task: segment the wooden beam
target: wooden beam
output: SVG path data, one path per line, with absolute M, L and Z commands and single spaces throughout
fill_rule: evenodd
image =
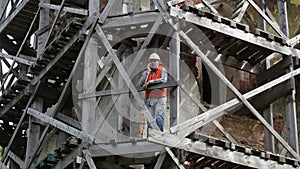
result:
M 106 5 L 106 6 L 101 14 L 99 18 L 99 23 L 103 24 L 104 23 L 106 19 L 113 7 L 116 1 L 117 0 L 109 0 Z
M 85 158 L 87 162 L 90 169 L 97 169 L 97 168 L 88 150 L 83 150 L 83 154 L 85 155 Z
M 8 3 L 9 5 L 9 0 L 3 0 L 2 2 L 1 0 L 0 9 L 0 21 L 2 21 L 6 18 L 3 18 L 4 15 L 7 9 Z
M 97 47 L 98 49 L 98 44 L 95 38 L 96 37 L 91 37 L 86 47 L 86 49 L 84 55 L 84 59 L 83 84 L 83 91 L 86 92 L 92 92 L 94 87 L 96 89 L 95 80 L 97 76 L 97 64 L 98 54 Z M 84 131 L 88 134 L 92 135 L 92 134 L 94 130 L 94 125 L 96 121 L 95 117 L 96 117 L 96 97 L 92 97 L 87 99 L 82 100 L 82 117 L 81 121 L 82 125 L 82 130 Z
M 300 34 L 299 34 L 295 36 L 294 37 L 289 39 L 288 41 L 287 39 L 287 43 L 293 47 L 296 45 L 300 43 Z
M 158 12 L 148 12 L 146 13 L 138 13 L 134 15 L 130 15 L 120 16 L 116 17 L 108 18 L 106 20 L 103 24 L 102 28 L 105 30 L 115 28 L 131 25 L 139 25 L 152 24 L 160 18 L 162 18 L 161 17 Z M 148 33 L 150 33 L 149 31 Z
M 295 80 L 293 76 L 290 81 L 291 81 L 292 85 L 294 88 L 290 93 L 285 99 L 286 107 L 286 120 L 288 131 L 288 142 L 291 147 L 298 153 L 299 153 L 298 134 L 297 118 L 296 103 L 296 95 L 295 84 Z M 293 71 L 294 69 L 293 65 L 292 65 L 286 70 L 289 72 Z
M 63 7 L 63 11 L 75 14 L 84 15 L 88 15 L 88 10 L 76 8 L 68 7 Z M 50 9 L 55 10 L 59 10 L 60 7 L 57 5 L 47 3 L 41 2 L 40 2 L 39 6 L 41 6 L 41 7 Z
M 61 121 L 67 124 L 68 125 L 72 126 L 80 130 L 81 129 L 81 125 L 80 122 L 75 119 L 72 118 L 66 115 L 61 113 L 57 113 L 56 118 Z
M 133 143 L 129 141 L 127 142 L 117 142 L 115 145 L 111 144 L 105 144 L 91 145 L 88 149 L 92 157 L 101 157 L 115 155 L 120 155 L 118 156 L 129 154 L 133 154 L 137 155 L 147 153 L 161 152 L 164 148 L 164 146 L 154 143 L 149 142 L 146 140 L 141 140 Z
M 18 57 L 7 54 L 5 54 L 1 52 L 0 54 L 0 58 L 5 58 L 13 60 L 19 63 L 26 64 L 24 65 L 29 65 L 29 66 L 34 62 L 29 60 L 28 60 Z
M 118 95 L 123 94 L 130 93 L 130 89 L 128 88 L 123 88 L 119 89 L 105 90 L 99 91 L 88 93 L 82 93 L 78 95 L 78 99 L 83 99 L 95 97 L 99 97 L 113 95 Z M 178 85 L 176 81 L 170 81 L 162 84 L 154 85 L 150 87 L 149 88 L 149 89 L 153 89 L 165 87 L 176 87 Z M 137 91 L 140 92 L 145 90 L 145 89 L 141 87 L 137 87 Z
M 13 152 L 9 151 L 8 155 L 10 158 L 12 160 L 17 163 L 20 167 L 20 168 L 24 168 L 25 164 L 25 162 L 19 157 L 15 154 Z M 1 166 L 0 168 L 2 169 Z
M 165 151 L 161 151 L 158 159 L 157 160 L 156 165 L 155 163 L 154 169 L 161 169 L 162 166 L 166 156 L 166 152 Z
M 173 153 L 170 149 L 171 148 L 167 147 L 165 149 L 172 159 L 174 163 L 178 166 L 179 169 L 185 169 L 185 167 L 181 164 L 180 163 L 178 159 Z
M 243 4 L 243 5 L 240 10 L 237 17 L 236 16 L 233 20 L 237 22 L 241 22 L 241 21 L 243 17 L 246 12 L 246 11 L 249 6 L 249 2 L 247 1 L 246 0 Z
M 93 140 L 92 136 L 89 135 L 84 132 L 74 128 L 59 121 L 49 116 L 31 108 L 29 108 L 27 112 L 30 116 L 31 115 L 36 118 L 41 120 L 42 121 L 47 123 L 63 131 L 81 139 L 89 143 L 93 143 Z
M 274 137 L 265 127 L 264 129 L 264 142 L 265 150 L 267 151 L 271 151 L 269 152 L 275 153 L 275 146 Z M 271 104 L 269 107 L 264 110 L 263 111 L 263 115 L 264 117 L 272 127 L 273 125 L 273 107 Z
M 211 3 L 206 0 L 202 0 L 202 3 L 204 3 L 204 5 L 208 7 L 214 14 L 219 15 L 219 12 L 210 4 Z

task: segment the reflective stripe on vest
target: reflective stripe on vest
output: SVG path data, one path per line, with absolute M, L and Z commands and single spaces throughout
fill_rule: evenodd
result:
M 153 97 L 159 98 L 164 97 L 168 96 L 167 95 L 167 88 L 157 88 L 159 89 L 146 90 L 146 94 L 145 96 L 146 98 Z M 151 81 L 149 80 L 154 80 L 158 79 L 162 77 L 162 74 L 163 66 L 159 66 L 157 71 L 155 73 L 153 77 L 152 76 L 152 72 L 153 74 L 152 70 L 150 71 L 148 75 L 146 83 L 147 82 Z

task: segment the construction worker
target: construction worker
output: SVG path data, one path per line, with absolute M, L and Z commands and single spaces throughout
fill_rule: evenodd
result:
M 167 70 L 161 64 L 160 66 L 161 61 L 160 56 L 156 53 L 152 53 L 149 57 L 149 63 L 147 66 L 147 70 L 143 72 L 141 79 L 139 81 L 139 85 L 146 89 L 145 99 L 145 103 L 156 123 L 161 131 L 163 131 L 164 125 L 164 112 L 166 108 L 167 96 L 167 88 L 149 89 L 147 88 L 153 85 L 162 83 L 167 82 Z M 152 129 L 151 122 L 150 124 L 148 120 L 148 127 Z

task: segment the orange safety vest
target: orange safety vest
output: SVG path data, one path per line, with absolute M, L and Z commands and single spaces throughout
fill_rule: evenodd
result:
M 164 97 L 168 96 L 167 95 L 167 88 L 160 88 L 156 89 L 146 90 L 146 94 L 145 96 L 146 98 L 153 97 L 159 98 Z M 152 72 L 153 74 L 152 70 L 150 71 L 148 75 L 147 80 L 146 82 L 150 82 L 148 81 L 158 79 L 162 77 L 162 74 L 163 66 L 159 66 L 157 71 L 156 72 L 152 78 Z

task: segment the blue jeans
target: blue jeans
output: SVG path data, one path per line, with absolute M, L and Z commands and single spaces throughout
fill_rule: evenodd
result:
M 156 123 L 161 131 L 163 131 L 164 127 L 164 112 L 166 108 L 166 106 L 167 98 L 165 97 L 160 98 L 150 97 L 151 98 L 146 98 L 145 101 L 146 105 L 150 112 L 150 113 L 154 120 L 155 118 Z M 152 126 L 150 122 L 148 120 L 147 125 L 148 123 L 148 128 L 152 128 Z

